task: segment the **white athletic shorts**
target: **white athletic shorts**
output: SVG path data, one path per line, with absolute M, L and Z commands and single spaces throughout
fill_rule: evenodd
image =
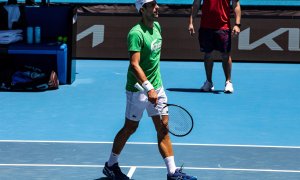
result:
M 134 92 L 126 91 L 126 96 L 127 100 L 126 107 L 126 111 L 125 115 L 127 119 L 135 121 L 140 121 L 143 115 L 144 110 L 146 109 L 149 117 L 160 115 L 167 115 L 167 108 L 163 108 L 167 102 L 167 97 L 163 87 L 160 88 L 155 91 L 158 93 L 158 103 L 156 106 L 149 101 L 148 100 L 147 92 L 146 91 L 138 92 Z M 164 112 L 161 111 L 163 110 Z

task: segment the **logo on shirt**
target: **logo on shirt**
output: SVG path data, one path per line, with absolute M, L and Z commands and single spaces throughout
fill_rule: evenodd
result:
M 161 49 L 161 45 L 162 45 L 161 41 L 158 41 L 158 39 L 154 39 L 156 40 L 152 41 L 151 46 L 151 51 L 156 51 Z

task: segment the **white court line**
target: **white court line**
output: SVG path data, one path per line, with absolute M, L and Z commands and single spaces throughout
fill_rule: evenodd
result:
M 296 149 L 300 149 L 300 146 L 281 146 L 261 145 L 248 145 L 228 144 L 206 144 L 186 143 L 171 143 L 175 146 L 200 146 L 219 147 L 245 147 L 264 148 L 277 148 Z M 57 141 L 39 140 L 0 140 L 0 144 L 2 142 L 22 143 L 56 143 L 75 144 L 111 144 L 114 142 L 88 141 Z M 157 145 L 157 143 L 151 142 L 127 142 L 126 144 L 145 145 Z
M 258 172 L 269 172 L 288 173 L 300 173 L 300 170 L 285 170 L 265 169 L 249 169 L 229 168 L 211 168 L 193 167 L 184 167 L 184 169 L 193 170 L 200 170 L 219 171 L 239 171 Z M 0 164 L 0 167 L 71 167 L 90 168 L 102 168 L 105 166 L 101 165 L 79 165 L 61 164 Z M 130 175 L 131 177 L 137 168 L 144 169 L 164 169 L 167 167 L 161 166 L 121 166 L 119 167 L 126 168 L 130 168 L 129 172 L 128 173 L 129 177 Z
M 131 179 L 136 169 L 136 166 L 132 166 L 134 167 L 130 167 L 130 169 L 127 175 L 129 178 L 130 179 Z

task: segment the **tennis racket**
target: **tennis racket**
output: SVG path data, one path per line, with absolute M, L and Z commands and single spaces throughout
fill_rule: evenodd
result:
M 164 120 L 161 116 L 161 121 L 165 128 L 173 135 L 178 137 L 182 137 L 187 135 L 192 131 L 194 124 L 194 123 L 193 119 L 190 113 L 184 108 L 178 105 L 174 104 L 165 104 L 165 105 L 160 112 L 164 114 L 167 113 L 169 118 L 168 117 L 168 122 L 164 122 Z M 133 86 L 136 88 L 140 91 L 143 92 L 144 90 L 142 86 L 138 83 L 137 83 Z
M 189 112 L 184 108 L 178 105 L 174 104 L 167 104 L 163 107 L 162 112 L 167 112 L 169 117 L 168 120 L 168 122 L 164 122 L 162 117 L 161 119 L 162 123 L 168 130 L 171 134 L 178 137 L 182 137 L 187 135 L 192 131 L 194 124 L 193 118 Z

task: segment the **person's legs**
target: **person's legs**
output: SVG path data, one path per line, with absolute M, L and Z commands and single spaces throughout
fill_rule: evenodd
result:
M 164 108 L 166 103 L 167 103 L 167 97 L 163 87 L 156 90 L 156 91 L 158 95 L 158 103 L 155 107 L 153 104 L 148 104 L 147 108 L 146 109 L 149 117 L 151 117 L 153 121 L 157 134 L 157 136 L 158 148 L 161 155 L 165 162 L 168 172 L 168 174 L 172 174 L 176 171 L 176 167 L 174 159 L 174 155 L 171 141 L 169 133 L 167 128 L 163 125 L 161 121 L 168 122 L 168 112 L 167 108 Z
M 227 93 L 233 93 L 234 91 L 233 85 L 231 81 L 231 75 L 232 65 L 232 61 L 231 57 L 229 53 L 223 53 L 222 56 L 223 69 L 224 71 L 226 82 L 225 80 L 225 85 L 224 92 Z
M 167 97 L 165 93 L 164 88 L 161 88 L 157 90 L 158 96 L 158 103 L 155 107 L 152 103 L 146 108 L 149 116 L 152 118 L 157 134 L 158 149 L 166 165 L 168 171 L 167 178 L 168 180 L 179 179 L 187 179 L 194 180 L 198 178 L 191 176 L 190 176 L 183 173 L 181 168 L 178 169 L 175 164 L 174 155 L 171 139 L 167 128 L 163 125 L 162 120 L 166 125 L 168 122 L 169 118 L 168 113 L 168 109 L 164 108 L 166 103 L 167 103 Z
M 212 79 L 213 64 L 214 64 L 212 57 L 212 52 L 214 48 L 214 30 L 211 29 L 201 28 L 199 30 L 199 39 L 200 51 L 203 52 L 204 52 L 204 64 L 206 76 L 206 80 L 203 85 L 200 89 L 202 91 L 210 91 L 214 90 Z
M 167 176 L 167 180 L 186 179 L 193 180 L 197 180 L 197 177 L 192 176 L 188 175 L 187 174 L 182 172 L 182 168 L 177 168 L 175 164 L 174 155 L 172 144 L 167 128 L 161 123 L 161 119 L 164 123 L 169 120 L 168 119 L 168 115 L 164 115 L 160 116 L 153 116 L 152 118 L 157 132 L 158 148 L 161 155 L 164 159 L 168 172 Z
M 121 129 L 117 134 L 115 137 L 113 145 L 112 152 L 116 154 L 120 154 L 127 141 L 131 135 L 135 132 L 138 127 L 139 123 L 140 122 L 136 121 L 129 120 L 126 118 L 124 126 Z
M 127 117 L 124 125 L 120 130 L 115 137 L 113 144 L 112 151 L 108 161 L 108 166 L 112 166 L 113 164 L 118 163 L 118 158 L 127 141 L 131 135 L 135 132 L 138 126 L 139 122 L 130 120 L 128 120 Z
M 214 63 L 211 57 L 211 53 L 205 53 L 204 58 L 204 63 L 206 76 L 206 80 L 203 85 L 200 89 L 200 90 L 206 92 L 215 90 L 214 89 L 213 83 L 212 81 L 212 77 L 213 65 Z
M 208 82 L 212 83 L 212 75 L 213 67 L 214 63 L 212 57 L 212 53 L 205 53 L 204 58 L 204 63 L 206 75 L 206 78 Z
M 227 82 L 231 82 L 231 73 L 232 65 L 232 61 L 231 57 L 229 53 L 222 53 L 222 64 L 225 77 L 226 81 Z
M 123 174 L 118 164 L 118 158 L 127 141 L 131 135 L 135 132 L 138 126 L 139 122 L 140 121 L 136 121 L 128 120 L 127 117 L 124 125 L 120 130 L 115 137 L 113 145 L 111 154 L 108 161 L 105 164 L 105 168 L 104 166 L 103 173 L 108 177 L 114 179 L 126 180 L 129 179 L 125 174 Z
M 161 116 L 163 117 L 157 116 L 153 116 L 152 119 L 155 126 L 155 128 L 157 132 L 157 136 L 158 148 L 160 153 L 166 164 L 168 172 L 168 174 L 172 174 L 175 172 L 176 168 L 175 162 L 174 159 L 174 154 L 172 145 L 169 133 L 165 126 L 161 123 L 161 117 L 163 122 L 168 121 L 168 116 L 166 115 Z
M 231 77 L 232 61 L 230 52 L 231 50 L 231 31 L 229 30 L 216 30 L 214 35 L 215 49 L 219 51 L 221 53 L 222 63 L 226 81 L 231 81 Z
M 229 30 L 219 30 L 215 32 L 216 44 L 216 49 L 221 52 L 222 62 L 223 69 L 225 77 L 225 87 L 224 92 L 227 93 L 233 93 L 233 86 L 231 80 L 232 62 L 231 53 L 230 55 L 231 49 L 231 31 Z
M 156 131 L 157 131 L 157 135 L 158 145 L 159 150 L 163 158 L 164 158 L 175 155 L 174 154 L 173 151 L 170 137 L 168 131 L 164 125 L 161 122 L 160 116 L 153 116 L 152 119 L 154 123 Z M 167 115 L 163 115 L 162 118 L 163 121 L 168 121 L 168 117 Z
M 147 96 L 144 93 L 140 92 L 132 92 L 126 91 L 126 98 L 127 102 L 126 107 L 126 114 L 124 126 L 122 127 L 116 135 L 114 141 L 112 149 L 111 154 L 108 161 L 105 164 L 105 168 L 104 166 L 103 172 L 108 178 L 121 180 L 125 180 L 129 179 L 126 175 L 122 173 L 120 168 L 118 164 L 118 160 L 119 156 L 123 149 L 126 143 L 129 138 L 136 130 L 138 128 L 139 122 L 142 118 L 143 112 L 148 103 L 146 100 Z
M 126 104 L 125 121 L 124 125 L 116 135 L 114 141 L 112 149 L 112 154 L 114 154 L 119 155 L 121 152 L 127 141 L 131 135 L 135 132 L 138 127 L 140 119 L 142 118 L 143 112 L 145 109 L 148 103 L 146 99 L 147 99 L 147 97 L 144 93 L 140 92 L 132 92 L 126 91 L 126 99 L 127 103 Z

